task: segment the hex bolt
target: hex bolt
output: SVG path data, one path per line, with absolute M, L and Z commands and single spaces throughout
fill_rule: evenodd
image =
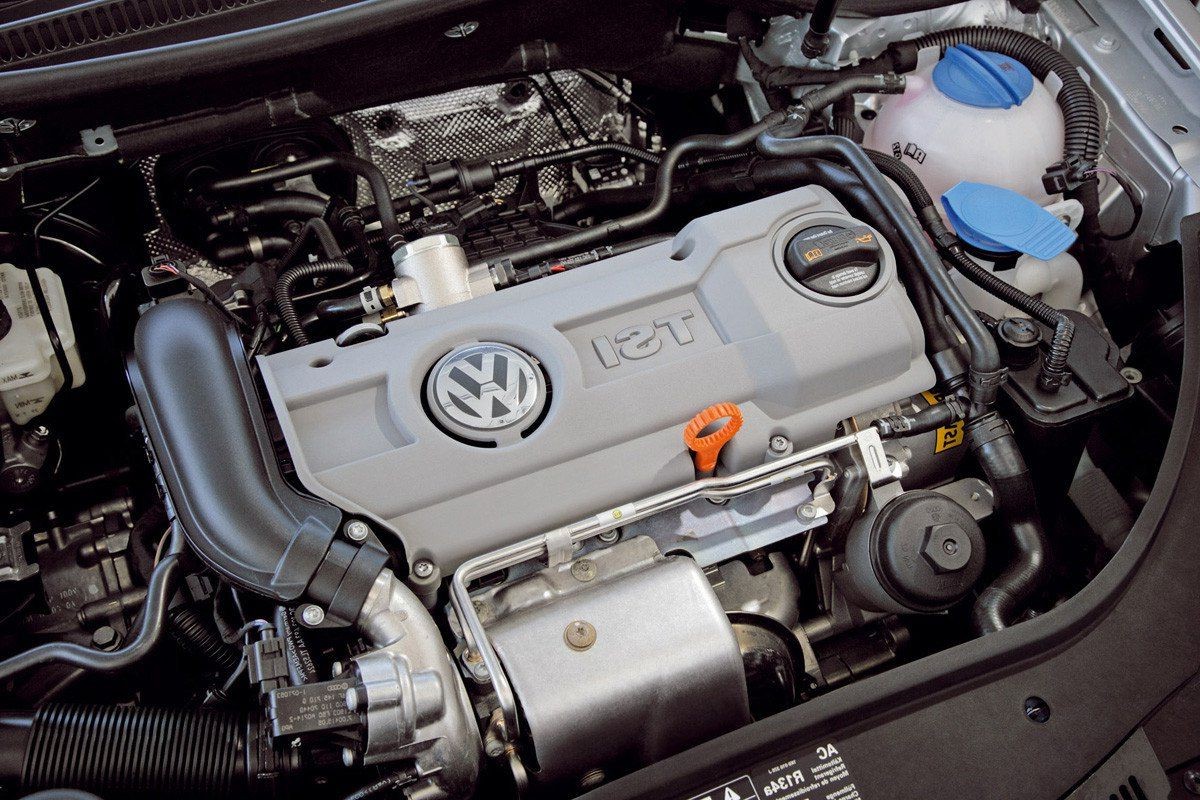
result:
M 597 539 L 604 544 L 612 544 L 618 541 L 620 534 L 619 530 L 610 530 L 597 535 Z
M 427 559 L 419 559 L 413 565 L 412 572 L 415 577 L 423 579 L 428 578 L 434 574 L 435 566 L 433 562 Z
M 344 527 L 344 532 L 347 538 L 355 542 L 360 543 L 367 540 L 371 531 L 369 526 L 364 522 L 360 520 L 350 520 Z
M 325 619 L 325 613 L 323 609 L 316 605 L 311 604 L 304 607 L 301 612 L 301 622 L 308 627 L 315 627 L 321 625 Z
M 356 757 L 355 751 L 349 747 L 342 747 L 342 761 L 345 767 L 351 768 L 355 765 Z
M 1040 724 L 1044 724 L 1049 720 L 1051 713 L 1049 704 L 1042 698 L 1035 696 L 1031 696 L 1024 701 L 1024 712 L 1026 717 L 1033 722 Z
M 595 563 L 589 559 L 581 559 L 574 562 L 571 567 L 571 572 L 574 577 L 581 582 L 589 582 L 595 579 L 597 575 L 597 569 Z
M 106 625 L 98 628 L 93 632 L 92 639 L 93 646 L 99 649 L 108 650 L 116 646 L 119 641 L 120 637 L 114 628 Z

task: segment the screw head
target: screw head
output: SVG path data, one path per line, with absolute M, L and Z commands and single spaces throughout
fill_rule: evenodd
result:
M 1116 50 L 1119 46 L 1119 42 L 1116 37 L 1110 34 L 1104 34 L 1097 39 L 1095 43 L 1096 49 L 1101 52 L 1110 53 Z
M 1185 790 L 1190 794 L 1200 796 L 1200 770 L 1193 769 L 1189 769 L 1182 775 L 1182 783 Z
M 360 543 L 366 541 L 370 534 L 370 527 L 364 522 L 360 520 L 350 520 L 344 527 L 344 532 L 347 538 L 352 541 Z
M 1025 700 L 1024 707 L 1025 716 L 1030 720 L 1039 724 L 1044 724 L 1049 720 L 1051 713 L 1049 704 L 1042 698 L 1035 696 L 1031 696 Z
M 353 767 L 355 763 L 356 755 L 353 749 L 349 747 L 343 747 L 342 752 L 342 761 L 345 767 L 349 768 Z
M 589 559 L 581 559 L 574 562 L 571 567 L 571 572 L 574 577 L 581 582 L 589 582 L 595 579 L 597 575 L 597 569 L 594 562 Z
M 788 438 L 782 435 L 773 435 L 769 441 L 769 449 L 772 454 L 779 455 L 787 454 L 791 450 L 792 444 Z
M 611 530 L 597 535 L 598 540 L 606 544 L 613 544 L 619 539 L 620 535 L 619 530 Z
M 596 630 L 593 625 L 583 620 L 577 620 L 568 624 L 564 632 L 564 640 L 571 649 L 578 651 L 584 651 L 593 646 L 596 640 Z
M 305 625 L 311 627 L 315 627 L 323 623 L 325 619 L 325 613 L 323 609 L 316 605 L 311 604 L 304 607 L 301 612 L 301 622 Z
M 420 559 L 413 564 L 412 571 L 414 576 L 418 578 L 428 578 L 434 574 L 435 566 L 433 562 L 427 559 Z
M 444 34 L 447 38 L 458 39 L 464 38 L 472 34 L 478 30 L 480 22 L 472 20 L 457 24 L 446 30 Z
M 817 517 L 818 515 L 817 509 L 811 504 L 805 503 L 798 508 L 797 512 L 800 517 L 811 520 Z
M 1136 368 L 1127 366 L 1121 369 L 1120 373 L 1125 380 L 1129 383 L 1135 385 L 1141 382 L 1144 376 L 1140 370 Z

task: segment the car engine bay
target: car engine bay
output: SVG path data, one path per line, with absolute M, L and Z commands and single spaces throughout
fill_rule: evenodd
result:
M 533 10 L 446 3 L 361 58 L 298 42 L 303 10 L 270 0 L 173 4 L 25 2 L 0 6 L 0 328 L 0 797 L 67 788 L 109 797 L 580 797 L 719 737 L 1069 606 L 1118 552 L 1154 486 L 1180 394 L 1184 334 L 1180 222 L 1200 209 L 1194 178 L 1191 48 L 1146 2 L 997 0 L 687 0 Z M 237 39 L 221 26 L 287 33 L 295 54 L 258 49 L 284 66 L 238 71 L 229 52 L 175 78 L 121 59 Z M 778 783 L 779 798 L 859 797 L 849 777 L 833 771 L 820 790 Z M 303 11 L 323 25 L 375 0 Z M 144 81 L 142 100 L 112 100 Z M 421 77 L 393 82 L 397 63 Z M 96 63 L 94 80 L 68 70 Z

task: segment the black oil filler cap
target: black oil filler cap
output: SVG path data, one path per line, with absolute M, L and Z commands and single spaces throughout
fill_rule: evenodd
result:
M 879 278 L 882 253 L 875 231 L 864 225 L 849 228 L 827 223 L 803 229 L 794 235 L 785 247 L 784 260 L 789 273 L 802 285 L 813 292 L 830 297 L 847 297 L 862 293 L 872 287 Z

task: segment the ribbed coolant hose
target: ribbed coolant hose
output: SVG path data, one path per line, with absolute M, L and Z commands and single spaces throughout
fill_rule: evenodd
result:
M 106 798 L 205 798 L 246 797 L 251 790 L 250 776 L 259 770 L 251 760 L 255 748 L 248 748 L 247 726 L 243 715 L 236 711 L 202 708 L 184 709 L 117 706 L 49 704 L 31 712 L 0 714 L 0 780 L 28 791 L 56 788 L 72 788 L 90 791 Z
M 872 162 L 901 188 L 926 230 L 942 252 L 963 275 L 982 289 L 1054 329 L 1048 353 L 1042 364 L 1037 383 L 1042 390 L 1056 392 L 1068 379 L 1067 364 L 1075 329 L 1074 323 L 1067 315 L 1003 280 L 973 260 L 963 249 L 955 236 L 943 222 L 929 193 L 915 173 L 901 161 L 878 151 L 864 150 Z

